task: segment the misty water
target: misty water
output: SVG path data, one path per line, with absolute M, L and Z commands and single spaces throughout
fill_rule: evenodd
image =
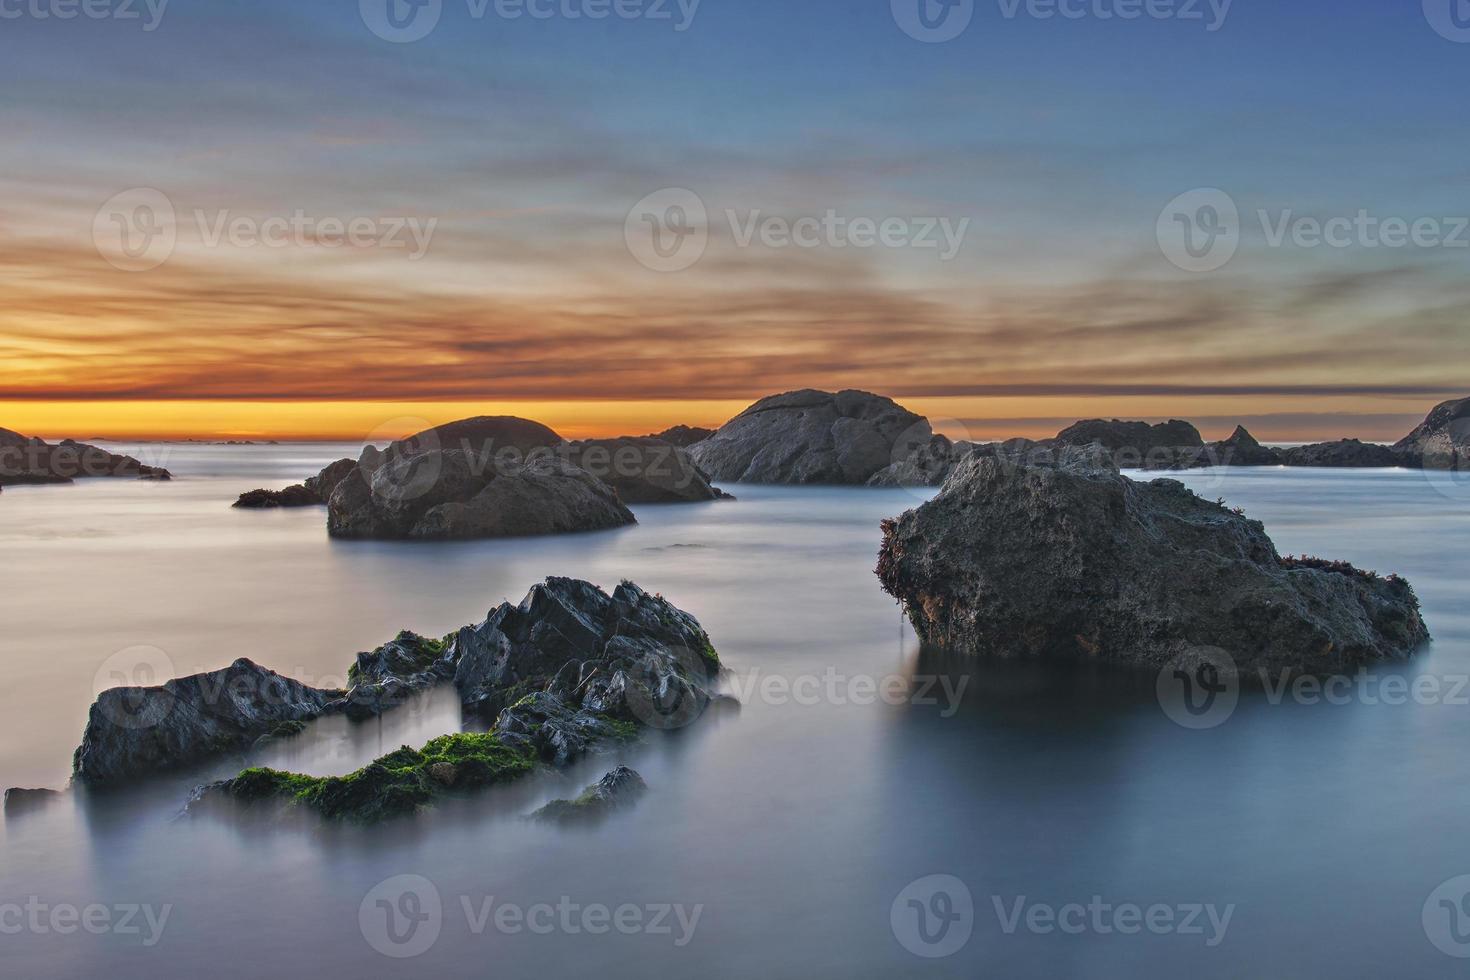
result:
M 179 813 L 193 786 L 240 769 L 241 758 L 108 795 L 69 793 L 47 807 L 6 817 L 0 848 L 0 975 L 19 977 L 478 977 L 1311 976 L 1451 976 L 1462 966 L 1432 943 L 1424 910 L 1441 882 L 1470 872 L 1470 693 L 1457 682 L 1470 672 L 1470 488 L 1402 471 L 1235 470 L 1185 474 L 1184 481 L 1265 521 L 1282 553 L 1318 553 L 1411 579 L 1437 642 L 1409 665 L 1375 671 L 1375 678 L 1429 679 L 1439 695 L 1399 701 L 1357 693 L 1333 703 L 1247 692 L 1223 725 L 1190 731 L 1161 711 L 1153 676 L 1105 667 L 1022 664 L 923 653 L 872 573 L 883 519 L 920 503 L 931 491 L 731 487 L 739 502 L 636 508 L 639 526 L 598 534 L 456 545 L 330 541 L 321 509 L 247 513 L 228 506 L 241 490 L 292 483 L 355 446 L 144 447 L 145 460 L 172 468 L 173 483 L 94 481 L 66 487 L 7 488 L 0 498 L 0 592 L 4 605 L 0 784 L 63 788 L 95 689 L 117 664 L 145 662 L 181 675 L 221 667 L 242 656 L 314 684 L 340 683 L 353 656 L 408 628 L 434 636 L 476 620 L 550 574 L 582 577 L 609 588 L 626 577 L 696 615 L 710 631 L 743 705 L 666 732 L 371 830 Z M 453 691 L 439 691 L 369 724 L 327 719 L 249 761 L 318 773 L 346 773 L 400 744 L 417 744 L 463 725 Z M 973 935 L 953 956 L 926 959 L 893 904 L 911 883 L 935 874 L 957 877 L 973 896 Z M 1192 931 L 1053 928 L 1010 923 L 1013 910 L 1095 903 L 1230 910 L 1223 931 L 1201 913 Z M 572 795 L 621 761 L 639 770 L 651 789 L 635 808 L 596 826 L 565 829 L 523 819 L 546 800 Z M 404 874 L 427 880 L 442 911 L 421 924 L 428 948 L 409 960 L 383 955 L 375 888 Z M 559 911 L 550 928 L 498 926 L 495 909 L 626 907 L 625 929 Z M 94 930 L 46 916 L 17 930 L 15 906 L 84 908 L 95 903 Z

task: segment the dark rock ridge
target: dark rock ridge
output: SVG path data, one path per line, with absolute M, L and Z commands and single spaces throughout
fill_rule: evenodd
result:
M 327 816 L 367 821 L 411 811 L 447 792 L 475 789 L 529 770 L 536 763 L 565 766 L 603 741 L 633 737 L 641 727 L 672 728 L 694 722 L 711 702 L 720 663 L 706 632 L 691 615 L 625 581 L 610 596 L 588 582 L 554 577 L 533 588 L 520 605 L 502 604 L 481 625 L 463 628 L 444 641 L 431 641 L 406 633 L 370 654 L 360 654 L 351 671 L 352 687 L 344 701 L 381 710 L 401 701 L 404 695 L 452 677 L 467 710 L 493 720 L 492 732 L 445 736 L 418 750 L 403 748 L 349 776 L 322 779 L 256 768 L 206 789 L 202 796 L 223 795 L 245 800 L 272 799 L 304 804 Z
M 171 680 L 160 686 L 113 688 L 103 692 L 92 706 L 81 743 L 74 755 L 74 775 L 80 780 L 99 786 L 202 761 L 217 755 L 241 751 L 283 723 L 310 720 L 324 713 L 344 692 L 312 688 L 241 658 L 224 669 Z
M 1281 451 L 1261 445 L 1250 432 L 1242 426 L 1238 426 L 1228 439 L 1211 444 L 1208 448 L 1214 451 L 1205 453 L 1206 465 L 1264 466 L 1279 465 L 1283 462 Z
M 710 437 L 714 435 L 716 430 L 707 428 L 689 426 L 680 424 L 658 433 L 645 437 L 655 439 L 685 448 Z
M 647 790 L 647 786 L 640 774 L 626 766 L 619 766 L 606 774 L 596 783 L 589 786 L 574 800 L 559 799 L 551 801 L 533 813 L 533 817 L 540 820 L 565 823 L 597 821 L 617 810 L 631 807 Z
M 1226 650 L 1241 672 L 1337 674 L 1377 660 L 1404 660 L 1429 637 L 1412 588 L 1397 577 L 1382 578 L 1344 565 L 1282 559 L 1260 523 L 1198 497 L 1174 479 L 1139 484 L 1120 475 L 1099 446 L 1061 453 L 1054 465 L 1016 465 L 975 453 L 958 466 L 936 499 L 886 524 L 878 571 L 884 588 L 903 602 L 921 639 L 936 646 L 1009 655 L 1074 656 L 1160 667 L 1203 647 Z
M 7 429 L 0 428 L 0 485 L 70 483 L 76 479 L 113 477 L 164 480 L 172 478 L 168 470 L 144 464 L 132 457 L 112 453 L 102 448 L 69 440 L 52 445 L 40 439 L 26 437 Z
M 1188 422 L 1177 420 L 1152 425 L 1145 422 L 1095 419 L 1080 421 L 1061 431 L 1054 439 L 1057 444 L 1069 446 L 1085 446 L 1095 442 L 1112 452 L 1131 451 L 1145 455 L 1155 450 L 1188 447 L 1200 448 L 1204 446 L 1204 441 L 1198 430 Z
M 1282 463 L 1289 466 L 1307 467 L 1362 468 L 1391 467 L 1416 467 L 1419 461 L 1413 454 L 1402 452 L 1384 445 L 1362 442 L 1355 439 L 1345 439 L 1340 441 L 1287 448 L 1280 451 Z
M 765 397 L 722 426 L 714 435 L 689 447 L 695 461 L 714 481 L 777 484 L 864 484 L 881 470 L 905 458 L 913 448 L 927 443 L 932 434 L 927 421 L 884 397 L 851 389 L 837 393 L 803 390 Z
M 38 811 L 61 799 L 61 794 L 54 790 L 46 789 L 9 788 L 4 791 L 3 807 L 6 818 L 13 818 Z
M 687 449 L 654 437 L 620 437 L 622 438 L 583 440 L 566 444 L 564 453 L 568 462 L 592 474 L 614 488 L 624 503 L 680 503 L 729 499 L 729 495 L 711 486 L 709 478 L 694 461 Z
M 252 509 L 295 508 L 321 505 L 323 502 L 320 496 L 303 485 L 297 484 L 280 490 L 256 489 L 242 493 L 232 506 L 236 508 Z
M 335 537 L 442 540 L 546 534 L 607 529 L 637 522 L 611 486 L 556 456 L 553 448 L 562 440 L 549 428 L 524 419 L 500 417 L 465 420 L 431 429 L 390 445 L 385 451 L 367 446 L 356 465 L 355 475 L 343 475 L 328 500 L 328 531 Z
M 1470 469 L 1470 398 L 1446 401 L 1435 407 L 1418 427 L 1393 447 L 1397 451 L 1417 458 L 1424 469 L 1443 470 L 1459 470 Z

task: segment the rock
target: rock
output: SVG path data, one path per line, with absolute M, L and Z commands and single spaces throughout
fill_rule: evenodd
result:
M 308 478 L 304 481 L 305 489 L 316 495 L 323 504 L 327 501 L 340 483 L 357 472 L 357 461 L 349 458 L 344 458 L 333 462 L 319 472 L 316 476 Z
M 232 506 L 236 508 L 252 509 L 291 508 L 322 505 L 323 501 L 317 494 L 305 486 L 299 484 L 290 486 L 282 490 L 257 489 L 242 493 L 238 499 Z
M 716 433 L 714 429 L 695 427 L 684 425 L 676 425 L 659 433 L 646 437 L 669 443 L 673 445 L 685 448 L 710 437 Z
M 225 669 L 167 681 L 163 686 L 114 688 L 103 692 L 92 706 L 82 741 L 74 756 L 75 778 L 94 785 L 113 784 L 128 778 L 199 762 L 220 754 L 245 750 L 283 723 L 311 720 L 324 713 L 331 702 L 341 699 L 343 692 L 312 688 L 241 658 Z
M 446 654 L 447 640 L 427 639 L 405 629 L 395 639 L 370 652 L 360 653 L 348 671 L 349 688 L 343 710 L 351 720 L 365 720 L 404 703 L 413 693 L 425 690 L 454 676 L 454 663 Z
M 941 485 L 955 464 L 975 448 L 974 444 L 965 441 L 955 442 L 940 434 L 935 434 L 910 451 L 906 456 L 873 474 L 866 484 L 875 487 L 929 487 Z
M 1096 442 L 1114 454 L 1134 454 L 1141 459 L 1154 450 L 1204 446 L 1204 441 L 1197 428 L 1188 422 L 1177 420 L 1152 425 L 1148 423 L 1096 419 L 1080 421 L 1061 431 L 1055 438 L 1056 443 L 1069 446 L 1083 446 Z
M 4 793 L 3 806 L 5 816 L 10 819 L 38 811 L 60 800 L 62 794 L 57 791 L 48 789 L 7 788 Z
M 1281 462 L 1287 466 L 1310 467 L 1359 468 L 1399 467 L 1412 464 L 1413 458 L 1408 454 L 1382 444 L 1364 443 L 1356 439 L 1345 439 L 1337 442 L 1314 444 L 1288 448 L 1281 451 Z
M 1011 655 L 1074 656 L 1160 667 L 1199 648 L 1223 648 L 1240 669 L 1275 676 L 1288 669 L 1335 675 L 1378 660 L 1405 660 L 1429 637 L 1412 588 L 1396 576 L 1383 579 L 1347 566 L 1281 558 L 1260 523 L 1196 496 L 1176 480 L 1134 483 L 1098 454 L 1089 459 L 1074 451 L 1060 454 L 1055 465 L 1016 465 L 975 453 L 959 465 L 935 499 L 885 525 L 878 573 L 885 589 L 903 601 L 921 640 L 938 646 Z
M 112 477 L 167 480 L 172 477 L 166 469 L 145 465 L 133 457 L 114 454 L 99 447 L 68 440 L 53 445 L 38 439 L 26 437 L 7 429 L 0 429 L 0 485 L 68 483 L 76 479 Z
M 1425 469 L 1436 470 L 1470 470 L 1470 398 L 1446 401 L 1435 407 L 1421 424 L 1392 448 Z
M 678 503 L 728 499 L 729 495 L 713 487 L 686 449 L 659 439 L 622 437 L 614 439 L 599 439 L 568 443 L 564 451 L 567 462 L 591 474 L 614 488 L 624 503 Z
M 533 813 L 532 818 L 555 822 L 596 821 L 616 810 L 631 807 L 648 789 L 641 775 L 629 767 L 620 765 L 602 777 L 598 783 L 589 786 L 574 800 L 558 799 L 550 802 Z
M 1268 466 L 1282 464 L 1282 455 L 1280 451 L 1260 444 L 1244 426 L 1237 426 L 1232 436 L 1225 440 L 1211 444 L 1203 456 L 1204 462 L 1199 465 Z
M 834 394 L 810 389 L 765 397 L 720 428 L 713 436 L 689 447 L 695 462 L 715 481 L 778 484 L 865 484 L 878 472 L 907 457 L 914 447 L 928 442 L 931 434 L 927 421 L 886 398 L 864 392 L 849 390 Z
M 342 475 L 328 501 L 328 531 L 334 537 L 444 540 L 545 534 L 608 529 L 637 522 L 610 485 L 555 456 L 560 437 L 543 425 L 517 418 L 480 418 L 431 429 L 384 449 L 366 448 L 352 473 Z

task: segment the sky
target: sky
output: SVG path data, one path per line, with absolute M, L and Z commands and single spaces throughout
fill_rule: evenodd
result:
M 674 423 L 718 424 L 761 395 L 794 388 L 863 388 L 893 397 L 959 437 L 1045 436 L 1080 417 L 1191 418 L 1213 437 L 1244 421 L 1261 439 L 1398 438 L 1437 401 L 1470 394 L 1470 134 L 1463 102 L 1470 60 L 1470 4 L 1453 0 L 682 0 L 250 0 L 0 0 L 0 426 L 42 436 L 351 438 L 391 436 L 470 414 L 524 414 L 572 436 L 654 431 Z

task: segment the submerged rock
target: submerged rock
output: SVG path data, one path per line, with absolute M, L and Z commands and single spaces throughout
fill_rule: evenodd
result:
M 1163 479 L 1141 484 L 1125 478 L 1105 458 L 1084 452 L 1060 455 L 1054 465 L 1018 465 L 976 454 L 959 465 L 936 499 L 885 524 L 878 573 L 885 589 L 903 601 L 920 639 L 937 646 L 1014 655 L 1067 655 L 1159 667 L 1199 647 L 1223 648 L 1242 671 L 1340 673 L 1374 661 L 1407 659 L 1429 637 L 1412 588 L 1398 577 L 1381 578 L 1345 565 L 1282 559 L 1260 523 L 1195 495 L 1178 481 Z
M 1446 401 L 1435 407 L 1421 424 L 1393 447 L 1398 452 L 1417 461 L 1422 468 L 1433 470 L 1470 470 L 1470 398 Z
M 1387 446 L 1362 442 L 1356 439 L 1346 439 L 1336 442 L 1306 445 L 1288 448 L 1281 451 L 1281 460 L 1284 465 L 1300 467 L 1368 468 L 1399 467 L 1414 464 L 1412 456 Z
M 201 761 L 225 753 L 242 751 L 283 723 L 309 720 L 322 715 L 344 692 L 313 688 L 241 658 L 226 668 L 172 680 L 158 687 L 115 687 L 103 692 L 92 705 L 81 743 L 74 755 L 74 775 L 81 781 L 100 786 Z
M 280 490 L 256 489 L 242 493 L 232 506 L 236 508 L 249 509 L 294 508 L 320 505 L 324 502 L 319 495 L 303 485 L 297 484 Z
M 597 439 L 568 443 L 563 453 L 569 463 L 586 471 L 614 488 L 624 503 L 681 503 L 728 499 L 729 495 L 713 487 L 708 477 L 699 467 L 685 448 L 654 438 Z
M 559 799 L 551 801 L 533 813 L 533 818 L 546 821 L 566 823 L 597 820 L 605 817 L 615 810 L 631 807 L 648 789 L 641 775 L 629 767 L 621 765 L 606 774 L 596 783 L 589 786 L 574 800 Z
M 0 485 L 66 483 L 85 478 L 127 478 L 167 480 L 172 477 L 167 469 L 147 465 L 130 456 L 114 454 L 102 448 L 69 440 L 51 444 L 39 439 L 26 437 L 11 430 L 0 428 Z
M 8 819 L 41 810 L 60 799 L 62 794 L 58 791 L 47 789 L 30 789 L 17 787 L 5 789 L 3 803 L 4 814 Z
M 913 447 L 927 442 L 931 434 L 926 420 L 883 397 L 851 389 L 838 393 L 804 390 L 765 397 L 720 428 L 714 435 L 689 447 L 695 462 L 715 481 L 775 484 L 864 484 L 881 470 L 904 458 Z M 894 449 L 903 439 L 909 441 L 900 452 Z

